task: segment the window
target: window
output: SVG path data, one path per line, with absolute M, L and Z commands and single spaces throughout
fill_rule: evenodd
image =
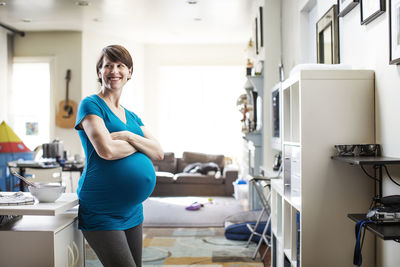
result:
M 28 148 L 32 150 L 37 146 L 50 141 L 50 118 L 51 114 L 50 110 L 51 102 L 50 61 L 45 59 L 15 59 L 13 66 L 12 87 L 9 95 L 8 116 L 8 124 L 25 144 Z
M 240 158 L 242 149 L 241 116 L 236 107 L 236 101 L 239 95 L 244 93 L 243 86 L 245 82 L 243 66 L 165 66 L 160 68 L 159 93 L 159 117 L 160 141 L 163 146 L 164 151 L 173 151 L 179 156 L 185 151 L 190 151 L 217 154 L 223 154 L 227 156 Z

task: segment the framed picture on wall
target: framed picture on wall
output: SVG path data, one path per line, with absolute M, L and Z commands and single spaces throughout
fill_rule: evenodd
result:
M 339 17 L 343 17 L 344 16 L 352 10 L 359 2 L 359 0 L 338 0 L 338 12 Z
M 260 47 L 264 47 L 264 43 L 263 30 L 263 8 L 261 5 L 259 8 L 259 13 L 258 17 L 259 27 L 260 45 Z
M 259 35 L 258 30 L 259 26 L 258 23 L 258 19 L 256 16 L 254 25 L 255 29 L 255 47 L 256 55 L 260 54 L 259 53 Z
M 316 25 L 316 30 L 317 34 L 316 38 L 317 44 L 317 63 L 332 64 L 337 64 L 340 62 L 339 57 L 339 39 L 338 26 L 337 5 L 333 5 L 318 21 Z
M 360 0 L 360 5 L 361 23 L 362 25 L 370 23 L 372 21 L 385 12 L 386 8 L 385 7 L 385 0 Z
M 390 52 L 390 56 L 389 63 L 392 64 L 400 64 L 400 0 L 389 0 L 389 38 Z

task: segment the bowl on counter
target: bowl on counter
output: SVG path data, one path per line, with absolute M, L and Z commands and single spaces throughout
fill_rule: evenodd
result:
M 51 203 L 56 201 L 65 191 L 65 186 L 58 185 L 44 184 L 37 184 L 36 183 L 37 187 L 29 186 L 28 187 L 29 190 L 32 195 L 33 196 L 38 199 L 39 202 L 44 203 Z
M 336 145 L 334 146 L 337 152 L 337 156 L 349 156 L 353 157 L 364 156 L 380 156 L 380 145 L 378 144 L 339 144 L 341 145 Z

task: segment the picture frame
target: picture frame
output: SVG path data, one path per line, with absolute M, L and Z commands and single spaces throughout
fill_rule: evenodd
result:
M 361 25 L 366 25 L 368 24 L 386 11 L 386 4 L 385 6 L 386 1 L 384 0 L 360 0 L 360 9 L 361 21 Z
M 333 5 L 316 23 L 316 33 L 317 49 L 317 63 L 332 64 L 336 64 L 340 63 L 339 52 L 339 37 L 337 7 L 337 5 Z
M 338 15 L 339 17 L 343 17 L 348 13 L 358 4 L 359 4 L 359 0 L 338 0 Z
M 389 47 L 390 45 L 389 50 L 390 51 L 389 58 L 389 64 L 396 65 L 400 64 L 400 0 L 389 0 Z
M 258 20 L 259 24 L 259 30 L 260 42 L 260 46 L 261 48 L 264 47 L 264 43 L 263 30 L 263 8 L 261 5 L 259 8 Z
M 255 47 L 256 55 L 259 55 L 259 38 L 258 33 L 259 35 L 258 30 L 258 19 L 256 16 L 255 21 Z

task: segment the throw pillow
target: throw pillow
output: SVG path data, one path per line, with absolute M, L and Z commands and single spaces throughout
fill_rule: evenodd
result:
M 184 169 L 183 172 L 186 173 L 194 173 L 198 172 L 201 167 L 202 164 L 198 162 L 194 163 L 192 163 L 187 165 Z
M 213 174 L 214 174 L 219 171 L 219 168 L 217 164 L 213 162 L 209 162 L 201 164 L 200 169 L 199 167 L 199 172 L 202 174 L 207 175 L 209 173 L 213 172 Z

